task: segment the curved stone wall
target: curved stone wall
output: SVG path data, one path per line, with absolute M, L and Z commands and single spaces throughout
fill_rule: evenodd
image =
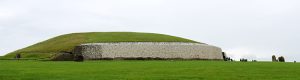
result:
M 222 51 L 221 48 L 205 44 L 196 43 L 192 43 L 172 42 L 121 42 L 119 43 L 93 43 L 83 44 L 79 46 L 81 50 L 79 50 L 80 54 L 82 54 L 83 55 L 85 59 L 91 59 L 112 58 L 116 58 L 120 57 L 125 58 L 140 58 L 138 57 L 146 58 L 150 58 L 148 57 L 155 58 L 173 58 L 194 59 L 219 59 L 219 60 L 223 59 L 222 55 Z

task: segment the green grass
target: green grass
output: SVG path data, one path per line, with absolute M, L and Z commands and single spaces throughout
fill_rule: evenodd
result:
M 260 62 L 249 62 L 245 63 L 241 62 L 234 62 L 212 61 L 120 61 L 116 60 L 112 61 L 96 61 L 74 62 L 70 62 L 66 61 L 62 62 L 42 61 L 28 61 L 0 60 L 0 80 L 300 80 L 300 63 L 282 63 Z
M 12 58 L 18 53 L 19 53 L 25 58 L 50 58 L 52 55 L 61 51 L 70 51 L 76 46 L 85 43 L 98 43 L 117 42 L 187 42 L 200 43 L 198 42 L 187 39 L 182 38 L 168 35 L 151 33 L 147 33 L 127 32 L 90 32 L 88 33 L 75 33 L 63 35 L 41 42 L 25 48 L 15 51 L 4 56 L 4 58 Z

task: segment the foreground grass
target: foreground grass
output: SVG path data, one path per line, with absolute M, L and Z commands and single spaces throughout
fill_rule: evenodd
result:
M 63 62 L 41 61 L 22 61 L 4 60 L 0 60 L 0 80 L 121 80 L 125 79 L 132 80 L 171 80 L 300 80 L 300 63 L 282 63 L 260 62 L 250 62 L 246 63 L 236 62 L 209 61 L 96 61 L 74 62 Z

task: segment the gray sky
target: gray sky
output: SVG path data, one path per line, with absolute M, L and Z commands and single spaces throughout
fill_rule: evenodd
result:
M 298 34 L 300 30 L 300 0 L 0 0 L 0 55 L 4 55 L 7 53 L 62 34 L 77 32 L 92 32 L 115 31 L 127 31 L 160 33 L 178 36 L 202 42 L 221 47 L 228 55 L 236 59 L 243 57 L 244 58 L 260 60 L 271 60 L 271 55 L 284 56 L 289 61 L 300 60 L 300 51 L 299 47 L 300 35 Z

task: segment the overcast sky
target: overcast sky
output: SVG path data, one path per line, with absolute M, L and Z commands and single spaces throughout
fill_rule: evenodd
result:
M 15 50 L 20 49 L 33 44 L 62 34 L 78 32 L 92 32 L 123 31 L 146 32 L 160 33 L 178 36 L 221 47 L 229 56 L 235 58 L 235 59 L 244 58 L 260 60 L 266 60 L 270 61 L 272 55 L 285 56 L 286 60 L 291 61 L 295 60 L 300 61 L 300 34 L 300 1 L 298 0 L 0 0 L 0 55 L 4 55 Z

